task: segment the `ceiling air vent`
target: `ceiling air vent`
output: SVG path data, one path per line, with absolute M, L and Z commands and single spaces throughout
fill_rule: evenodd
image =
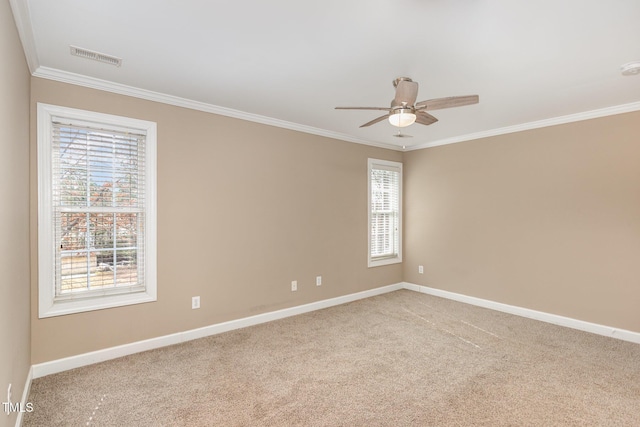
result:
M 98 52 L 74 46 L 70 46 L 70 52 L 72 55 L 94 60 L 102 62 L 113 65 L 118 67 L 121 66 L 122 59 L 113 56 Z

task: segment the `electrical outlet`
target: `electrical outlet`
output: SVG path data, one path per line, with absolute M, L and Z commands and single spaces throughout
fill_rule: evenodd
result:
M 317 276 L 316 279 L 316 286 L 321 286 L 322 284 L 322 276 Z
M 200 307 L 200 296 L 196 296 L 192 297 L 192 309 L 199 309 Z
M 297 280 L 296 282 L 295 280 L 291 282 L 291 291 L 297 291 Z
M 424 268 L 421 264 L 419 267 L 418 265 L 418 273 L 420 274 L 424 274 Z

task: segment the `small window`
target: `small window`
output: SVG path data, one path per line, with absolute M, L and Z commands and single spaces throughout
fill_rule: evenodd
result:
M 369 159 L 368 164 L 368 179 L 369 235 L 368 266 L 372 267 L 402 262 L 402 164 L 397 162 Z
M 156 298 L 156 123 L 44 104 L 38 104 L 38 172 L 39 318 L 47 317 L 152 301 Z

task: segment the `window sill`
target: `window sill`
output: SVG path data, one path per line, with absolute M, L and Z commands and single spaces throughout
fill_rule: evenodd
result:
M 370 260 L 369 258 L 368 265 L 369 268 L 394 264 L 402 263 L 402 258 L 398 256 L 394 257 L 385 258 Z
M 47 304 L 40 303 L 39 318 L 45 318 L 65 315 L 90 311 L 144 303 L 157 301 L 156 295 L 146 292 L 131 293 L 108 296 L 103 296 L 92 298 L 73 299 L 50 302 Z

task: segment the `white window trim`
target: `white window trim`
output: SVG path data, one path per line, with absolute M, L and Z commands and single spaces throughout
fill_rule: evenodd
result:
M 402 262 L 402 251 L 403 245 L 402 240 L 403 230 L 402 226 L 403 208 L 403 167 L 402 163 L 398 162 L 369 158 L 368 163 L 367 181 L 368 185 L 367 205 L 368 213 L 368 245 L 367 249 L 368 263 L 368 267 L 374 267 L 400 263 Z M 399 169 L 400 173 L 399 188 L 399 208 L 398 237 L 399 243 L 397 256 L 379 259 L 372 259 L 371 252 L 371 247 L 372 243 L 371 238 L 372 234 L 371 213 L 371 172 L 376 166 Z
M 43 318 L 154 301 L 157 300 L 157 189 L 156 183 L 157 157 L 157 123 L 141 120 L 81 110 L 47 104 L 37 103 L 37 156 L 38 178 L 38 266 L 39 318 Z M 141 292 L 105 295 L 88 298 L 81 297 L 55 301 L 54 276 L 54 239 L 52 197 L 52 120 L 54 116 L 105 124 L 138 129 L 146 133 L 146 161 L 145 240 L 145 291 Z

